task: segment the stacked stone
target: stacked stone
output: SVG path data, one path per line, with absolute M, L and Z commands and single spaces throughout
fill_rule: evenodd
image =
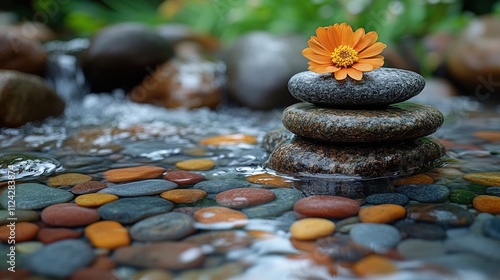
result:
M 437 164 L 445 151 L 439 142 L 427 136 L 438 130 L 444 119 L 440 111 L 430 106 L 407 102 L 402 102 L 419 94 L 425 85 L 425 79 L 418 74 L 410 71 L 390 68 L 380 68 L 366 73 L 361 81 L 356 81 L 349 78 L 339 82 L 330 74 L 319 74 L 308 71 L 296 74 L 289 80 L 288 87 L 292 95 L 303 102 L 295 104 L 285 109 L 282 118 L 284 126 L 295 135 L 274 148 L 267 163 L 268 168 L 287 174 L 338 174 L 358 176 L 369 178 L 413 174 L 429 170 Z

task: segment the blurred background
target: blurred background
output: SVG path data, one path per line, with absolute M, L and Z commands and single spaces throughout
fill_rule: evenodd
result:
M 286 82 L 293 74 L 307 69 L 307 62 L 300 53 L 317 27 L 345 21 L 355 29 L 360 27 L 379 33 L 379 40 L 387 44 L 385 66 L 412 70 L 420 73 L 429 79 L 425 94 L 437 99 L 457 95 L 465 95 L 483 102 L 496 101 L 500 87 L 500 0 L 311 0 L 305 1 L 283 0 L 90 0 L 2 0 L 0 7 L 0 26 L 4 34 L 18 34 L 22 37 L 39 42 L 47 56 L 47 62 L 40 62 L 40 69 L 26 71 L 5 64 L 7 53 L 20 53 L 17 42 L 10 37 L 5 39 L 0 54 L 0 68 L 30 72 L 45 78 L 63 100 L 68 101 L 90 92 L 111 92 L 118 88 L 123 89 L 131 99 L 137 102 L 150 103 L 169 108 L 179 107 L 194 108 L 207 106 L 213 109 L 228 103 L 260 110 L 278 108 L 294 102 L 286 91 Z M 64 70 L 68 63 L 68 55 L 75 58 L 72 71 Z M 60 74 L 75 71 L 66 83 L 61 82 Z M 41 57 L 34 57 L 32 50 L 24 58 L 35 62 Z M 77 75 L 81 67 L 83 79 Z

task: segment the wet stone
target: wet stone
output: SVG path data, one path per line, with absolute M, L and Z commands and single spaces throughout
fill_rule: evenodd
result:
M 361 143 L 325 143 L 308 141 L 297 137 L 276 147 L 266 163 L 266 167 L 285 174 L 297 174 L 304 173 L 357 175 L 368 178 L 390 176 L 397 174 L 401 176 L 424 172 L 433 168 L 444 154 L 444 150 L 441 144 L 436 140 L 427 137 L 396 143 L 372 143 L 368 145 Z
M 37 239 L 43 243 L 45 243 L 45 244 L 54 242 L 66 239 L 74 239 L 78 238 L 83 234 L 79 231 L 78 231 L 66 228 L 41 228 L 38 233 L 37 235 Z
M 103 219 L 117 221 L 124 224 L 129 224 L 154 215 L 165 213 L 171 211 L 174 205 L 171 202 L 159 197 L 132 197 L 130 198 L 122 198 L 118 200 L 99 207 L 98 212 Z
M 86 182 L 80 183 L 71 188 L 71 192 L 78 195 L 83 194 L 94 193 L 107 187 L 107 185 L 101 182 L 97 181 L 90 181 Z
M 179 185 L 180 186 L 188 185 L 192 185 L 205 180 L 206 179 L 203 175 L 196 173 L 188 171 L 180 170 L 173 170 L 175 171 L 170 171 L 165 174 L 164 179 L 175 183 Z
M 93 209 L 79 206 L 74 203 L 64 203 L 52 205 L 44 209 L 41 213 L 41 217 L 42 221 L 48 225 L 62 227 L 73 227 L 84 226 L 97 221 L 101 218 L 100 217 L 96 209 Z
M 180 242 L 171 242 L 165 241 L 152 244 L 139 244 L 126 247 L 122 247 L 115 250 L 113 257 L 117 262 L 118 264 L 146 268 L 157 268 L 171 270 L 191 269 L 199 267 L 203 265 L 205 258 L 202 248 L 192 243 Z M 168 251 L 168 255 L 164 253 Z M 163 256 L 160 258 L 157 256 Z
M 98 193 L 104 193 L 113 194 L 122 197 L 128 197 L 139 196 L 152 195 L 159 194 L 165 191 L 177 188 L 177 184 L 172 182 L 160 179 L 152 179 L 150 180 L 146 180 L 123 184 L 113 185 L 99 191 Z
M 40 215 L 37 211 L 29 210 L 18 210 L 16 209 L 15 213 L 15 217 L 10 215 L 8 210 L 0 210 L 0 225 L 7 224 L 11 222 L 8 218 L 16 217 L 16 222 L 30 222 L 39 220 Z
M 203 190 L 199 189 L 175 189 L 167 191 L 161 193 L 160 195 L 161 197 L 170 201 L 177 204 L 189 203 L 193 203 L 198 201 L 206 197 L 207 193 Z
M 361 222 L 368 223 L 391 223 L 398 220 L 402 219 L 406 216 L 406 212 L 405 208 L 399 205 L 393 204 L 382 204 L 378 205 L 372 206 L 367 206 L 360 209 L 358 216 L 359 216 Z
M 75 200 L 75 203 L 80 206 L 87 207 L 98 207 L 105 204 L 119 199 L 119 197 L 115 195 L 111 194 L 93 193 L 89 194 L 86 194 L 78 196 Z
M 394 180 L 393 185 L 395 186 L 399 186 L 417 184 L 431 184 L 434 182 L 433 178 L 428 175 L 424 173 L 419 173 L 421 174 L 416 174 L 408 177 L 400 178 Z
M 28 222 L 16 222 L 15 227 L 15 239 L 11 238 L 11 227 L 6 224 L 0 226 L 0 241 L 11 244 L 10 243 L 13 239 L 16 243 L 21 242 L 32 240 L 35 238 L 39 230 L 39 226 L 34 223 Z
M 300 199 L 304 197 L 302 193 L 296 189 L 288 188 L 281 188 L 277 189 L 273 189 L 276 199 L 268 203 L 243 209 L 241 211 L 251 219 L 258 218 L 273 218 L 293 209 L 295 203 Z
M 357 214 L 360 208 L 359 203 L 355 200 L 343 197 L 338 196 L 320 195 L 316 195 L 303 198 L 296 202 L 294 206 L 294 211 L 301 215 L 308 217 L 315 217 L 337 219 L 345 218 L 353 216 Z
M 267 203 L 273 201 L 276 197 L 275 193 L 270 190 L 265 189 L 251 188 L 236 188 L 219 193 L 216 197 L 217 203 L 223 206 L 231 208 L 243 208 L 262 204 Z
M 415 103 L 405 102 L 392 105 L 380 110 L 345 109 L 320 107 L 309 103 L 297 103 L 285 109 L 282 117 L 284 126 L 293 133 L 306 138 L 329 142 L 372 142 L 395 141 L 418 138 L 432 134 L 443 124 L 444 118 L 440 111 L 428 105 L 420 105 Z
M 483 212 L 497 215 L 500 214 L 500 197 L 487 195 L 479 195 L 473 199 L 472 204 L 475 209 L 481 212 Z
M 421 204 L 412 205 L 407 208 L 407 218 L 418 221 L 424 222 L 435 223 L 444 226 L 467 226 L 473 223 L 474 218 L 473 214 L 457 205 L 451 204 L 431 204 L 423 203 Z
M 500 197 L 500 187 L 490 187 L 486 189 L 486 194 L 494 196 L 496 196 Z
M 251 244 L 251 239 L 249 235 L 244 231 L 238 230 L 223 230 L 219 231 L 213 231 L 205 232 L 194 235 L 187 237 L 182 241 L 190 243 L 195 243 L 200 245 L 208 245 L 212 247 L 216 252 L 221 253 L 225 253 L 235 249 L 241 248 L 245 248 Z
M 158 178 L 165 172 L 165 168 L 154 166 L 135 166 L 133 167 L 122 168 L 112 169 L 104 172 L 104 176 L 107 181 L 115 183 L 126 182 L 142 180 Z
M 129 235 L 128 230 L 119 223 L 115 221 L 100 221 L 90 225 L 85 228 L 85 235 L 89 240 L 94 247 L 98 248 L 115 249 L 121 247 L 126 246 L 130 244 L 130 239 Z
M 80 183 L 82 183 L 87 182 L 92 180 L 92 177 L 88 175 L 77 173 L 67 173 L 65 174 L 57 175 L 57 176 L 49 178 L 47 185 L 53 187 L 70 186 L 74 186 Z
M 227 263 L 217 267 L 200 269 L 186 271 L 180 274 L 178 278 L 186 280 L 211 279 L 229 279 L 234 278 L 233 276 L 237 277 L 243 273 L 248 266 L 239 262 L 235 263 Z
M 435 241 L 416 239 L 410 239 L 402 241 L 397 247 L 398 254 L 401 254 L 404 258 L 412 260 L 413 259 L 419 259 L 424 260 L 430 257 L 434 257 L 444 255 L 446 254 L 446 249 L 442 241 Z
M 390 204 L 405 205 L 409 202 L 409 198 L 406 195 L 398 193 L 381 193 L 379 194 L 372 194 L 366 197 L 366 202 L 372 204 L 376 205 L 381 204 Z
M 188 159 L 190 160 L 186 160 L 178 162 L 174 165 L 178 168 L 184 170 L 192 171 L 197 170 L 201 171 L 208 170 L 212 169 L 216 164 L 213 160 L 207 159 Z
M 411 199 L 415 200 L 419 202 L 429 203 L 436 202 L 443 202 L 447 200 L 450 192 L 446 186 L 433 184 L 421 184 L 419 185 L 408 185 L 397 187 L 395 190 L 396 192 L 401 193 L 407 196 Z
M 203 224 L 226 223 L 230 224 L 234 226 L 241 226 L 245 225 L 248 221 L 248 217 L 243 213 L 239 211 L 224 207 L 219 207 L 216 206 L 212 207 L 208 207 L 200 209 L 195 212 L 193 216 L 196 221 Z
M 48 244 L 28 257 L 27 264 L 29 269 L 34 273 L 50 277 L 57 277 L 62 278 L 67 277 L 79 269 L 88 266 L 93 260 L 95 256 L 92 247 L 80 240 L 64 240 Z
M 221 135 L 210 137 L 205 138 L 199 141 L 200 146 L 201 145 L 220 146 L 232 145 L 245 144 L 256 144 L 257 140 L 255 136 L 246 134 L 229 134 L 227 135 Z
M 482 228 L 482 232 L 483 232 L 485 236 L 498 240 L 500 240 L 500 217 L 494 217 L 496 218 L 491 218 L 484 221 Z
M 446 232 L 443 227 L 437 224 L 413 222 L 405 220 L 396 223 L 395 225 L 399 230 L 403 238 L 411 238 L 427 240 L 441 240 L 446 238 Z
M 394 247 L 399 243 L 401 239 L 401 235 L 399 231 L 394 227 L 386 224 L 364 223 L 355 225 L 350 231 L 349 235 L 352 239 L 352 240 L 373 250 L 377 252 L 384 252 Z
M 484 185 L 489 186 L 500 186 L 500 172 L 473 172 L 475 173 L 470 173 L 463 175 L 463 179 L 467 180 L 467 181 Z
M 390 274 L 397 272 L 397 266 L 391 262 L 388 258 L 382 256 L 376 255 L 371 255 L 364 258 L 356 263 L 352 266 L 352 270 L 356 275 L 364 277 L 369 276 L 376 276 Z
M 134 275 L 132 279 L 133 280 L 173 280 L 174 276 L 170 273 L 169 272 L 162 269 L 144 269 L 146 270 L 142 270 Z
M 0 155 L 0 181 L 7 181 L 9 180 L 8 176 L 9 172 L 14 172 L 16 179 L 31 177 L 48 176 L 54 173 L 56 169 L 60 166 L 60 163 L 55 159 L 25 154 L 9 154 L 5 155 Z
M 425 86 L 425 82 L 424 78 L 415 72 L 399 69 L 381 67 L 369 72 L 365 72 L 362 80 L 358 81 L 347 79 L 342 81 L 338 81 L 328 74 L 319 74 L 309 71 L 301 72 L 293 76 L 288 83 L 288 88 L 291 94 L 296 98 L 303 101 L 327 107 L 379 107 L 404 101 L 420 93 Z
M 232 179 L 213 179 L 215 180 L 211 180 L 203 181 L 198 183 L 193 186 L 194 189 L 200 189 L 205 191 L 209 194 L 217 194 L 221 192 L 226 191 L 231 189 L 249 187 L 250 185 L 251 184 L 247 182 L 242 180 Z
M 16 209 L 26 209 L 30 210 L 35 209 L 39 209 L 55 204 L 60 203 L 67 202 L 73 199 L 74 195 L 68 191 L 52 188 L 42 184 L 34 183 L 25 183 L 16 185 Z M 4 208 L 8 208 L 8 190 L 0 195 L 0 203 Z
M 257 174 L 246 177 L 246 180 L 251 183 L 264 185 L 272 187 L 291 187 L 293 181 L 271 174 L 267 173 L 263 173 L 261 174 Z
M 372 253 L 372 250 L 360 244 L 355 242 L 347 236 L 343 235 L 339 236 L 331 236 L 319 239 L 316 242 L 316 246 L 319 252 L 323 253 L 331 257 L 332 259 L 340 261 L 354 262 L 359 260 L 364 257 Z
M 191 234 L 196 230 L 194 226 L 195 221 L 191 216 L 182 213 L 170 212 L 171 213 L 160 214 L 147 218 L 136 223 L 130 228 L 130 233 L 133 240 L 140 241 L 153 241 L 151 242 L 161 241 L 178 240 Z
M 445 240 L 445 246 L 448 250 L 456 252 L 468 252 L 476 254 L 496 261 L 500 261 L 500 250 L 497 249 L 500 248 L 500 240 L 489 238 L 484 237 L 479 235 L 469 234 Z
M 90 279 L 95 280 L 112 280 L 116 279 L 116 277 L 112 271 L 110 271 L 94 268 L 84 268 L 78 270 L 74 273 L 71 276 L 70 280 L 86 280 Z
M 456 203 L 466 205 L 471 205 L 473 200 L 476 196 L 476 194 L 468 190 L 456 189 L 452 190 L 450 190 L 449 201 L 453 203 Z

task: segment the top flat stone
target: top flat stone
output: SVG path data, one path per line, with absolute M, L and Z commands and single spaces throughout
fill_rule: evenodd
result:
M 318 74 L 310 71 L 300 72 L 291 77 L 288 83 L 288 88 L 291 94 L 296 98 L 303 101 L 326 107 L 356 107 L 360 108 L 371 107 L 380 107 L 404 101 L 419 94 L 425 86 L 425 81 L 423 77 L 415 72 L 398 69 L 382 67 L 369 72 L 364 72 L 362 80 L 358 81 L 348 78 L 341 81 L 336 80 L 332 74 Z

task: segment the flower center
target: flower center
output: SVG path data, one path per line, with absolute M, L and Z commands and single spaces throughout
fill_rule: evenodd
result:
M 340 67 L 347 67 L 352 65 L 356 62 L 358 61 L 358 52 L 351 47 L 347 45 L 343 45 L 336 47 L 332 53 L 331 54 L 331 59 L 335 66 Z

